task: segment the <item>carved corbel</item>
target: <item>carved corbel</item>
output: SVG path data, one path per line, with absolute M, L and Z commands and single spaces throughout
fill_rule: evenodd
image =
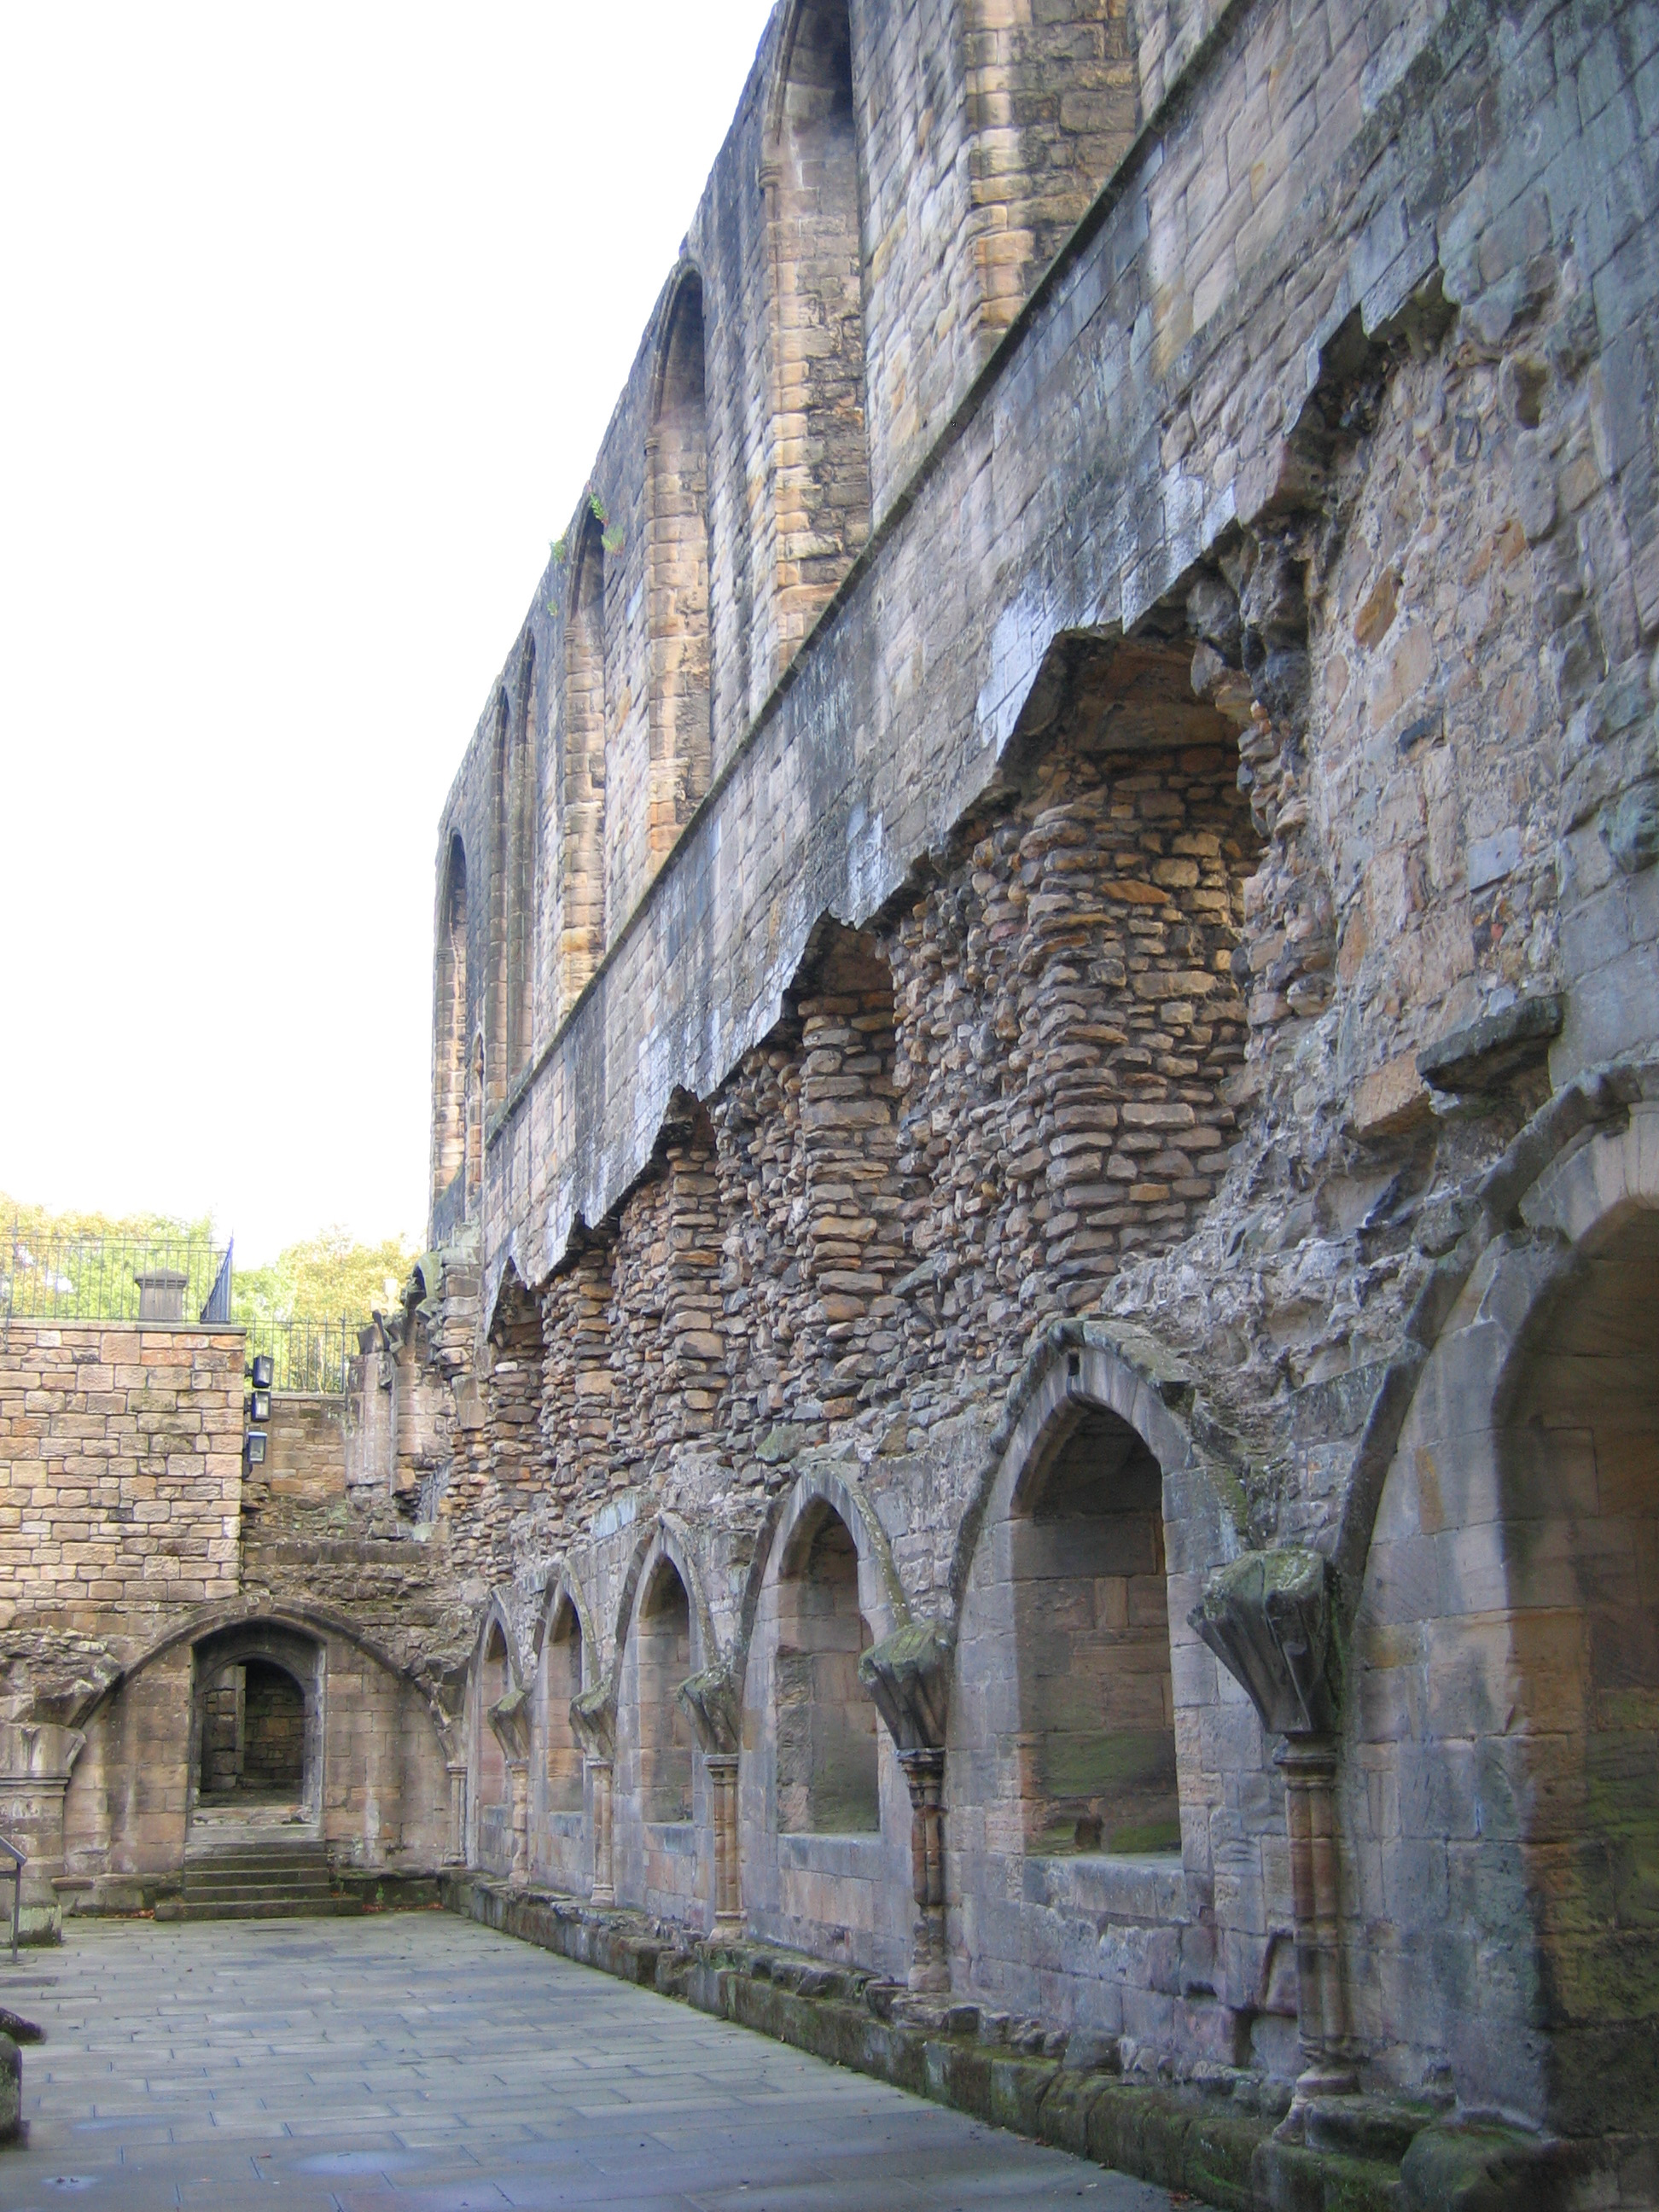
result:
M 527 1762 L 531 1754 L 532 1709 L 529 1694 L 523 1687 L 514 1687 L 488 1710 L 486 1717 L 508 1762 Z
M 739 1747 L 741 1723 L 741 1703 L 739 1687 L 729 1662 L 721 1662 L 688 1677 L 677 1686 L 677 1698 L 690 1719 L 701 1748 L 707 1757 L 735 1753 Z
M 1336 1704 L 1334 1618 L 1328 1560 L 1317 1553 L 1297 1547 L 1269 1552 L 1250 1552 L 1212 1574 L 1189 1620 L 1191 1626 L 1248 1692 L 1267 1731 L 1278 1735 L 1327 1736 L 1334 1729 Z
M 581 1741 L 588 1758 L 609 1763 L 614 1759 L 617 1709 L 614 1687 L 604 1682 L 580 1693 L 570 1701 L 568 1711 L 572 1724 Z
M 1298 1968 L 1298 2021 L 1304 2062 L 1297 2105 L 1285 2127 L 1294 2132 L 1308 2098 L 1351 2090 L 1355 2083 L 1341 1950 L 1336 1804 L 1339 1650 L 1330 1563 L 1323 1555 L 1304 1547 L 1249 1553 L 1212 1574 L 1189 1624 L 1247 1691 L 1267 1731 L 1285 1738 L 1275 1757 L 1286 1784 L 1286 1814 Z
M 911 1801 L 913 1887 L 915 1912 L 909 1983 L 913 1990 L 937 1993 L 950 1990 L 950 1970 L 946 1932 L 943 1847 L 945 1745 L 955 1638 L 948 1626 L 931 1620 L 907 1624 L 861 1656 L 858 1672 L 896 1746 Z

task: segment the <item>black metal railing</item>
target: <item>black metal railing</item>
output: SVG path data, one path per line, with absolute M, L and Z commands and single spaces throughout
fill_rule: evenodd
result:
M 246 1370 L 252 1376 L 255 1358 L 267 1355 L 272 1362 L 271 1387 L 276 1391 L 341 1395 L 348 1389 L 351 1361 L 358 1355 L 360 1330 L 367 1322 L 342 1318 L 333 1321 L 254 1321 L 247 1323 Z
M 145 1235 L 85 1237 L 33 1234 L 14 1219 L 0 1245 L 0 1318 L 70 1322 L 228 1319 L 231 1288 L 231 1247 L 203 1241 Z

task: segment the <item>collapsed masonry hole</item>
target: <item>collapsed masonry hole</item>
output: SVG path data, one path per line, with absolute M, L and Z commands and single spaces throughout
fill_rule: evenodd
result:
M 794 1534 L 779 1583 L 779 1638 L 776 1663 L 778 1826 L 785 1832 L 829 1833 L 868 1832 L 880 1828 L 876 1713 L 858 1678 L 858 1660 L 873 1639 L 860 1609 L 857 1550 L 844 1522 L 829 1506 L 821 1504 L 806 1516 Z
M 1021 1751 L 1021 1791 L 1026 1850 L 1039 1856 L 1098 1851 L 1120 1855 L 1165 1854 L 1180 1847 L 1161 1470 L 1144 1440 L 1115 1413 L 1092 1407 L 1029 1471 L 1015 1503 L 1012 1554 Z

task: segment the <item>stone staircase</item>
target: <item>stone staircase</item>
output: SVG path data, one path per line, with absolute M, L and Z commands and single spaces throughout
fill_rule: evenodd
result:
M 191 1854 L 185 1858 L 181 1897 L 157 1908 L 156 1917 L 185 1921 L 321 1916 L 362 1910 L 357 1901 L 332 1895 L 325 1844 L 318 1838 L 270 1838 Z

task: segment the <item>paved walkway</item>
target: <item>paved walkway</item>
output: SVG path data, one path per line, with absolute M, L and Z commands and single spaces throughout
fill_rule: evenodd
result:
M 145 1922 L 82 1926 L 59 1951 L 0 1965 L 0 1999 L 45 2026 L 49 2040 L 24 2052 L 27 2148 L 0 2150 L 0 2209 L 42 2212 L 72 2200 L 118 2212 L 200 2207 L 210 2212 L 491 2212 L 606 2207 L 656 2212 L 981 2212 L 982 2208 L 1095 2207 L 1101 2212 L 1169 2212 L 1168 2194 L 1022 2141 L 446 1914 L 160 1928 Z

